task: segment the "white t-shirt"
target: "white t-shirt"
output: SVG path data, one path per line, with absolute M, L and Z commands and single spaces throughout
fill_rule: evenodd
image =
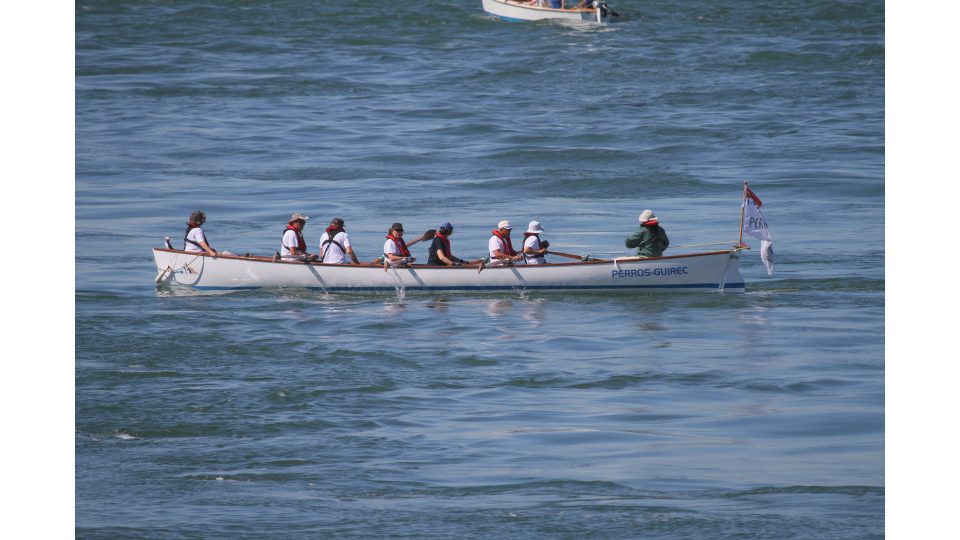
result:
M 391 254 L 397 256 L 403 256 L 399 247 L 396 242 L 392 239 L 387 239 L 384 244 L 383 251 L 384 254 Z
M 198 243 L 202 242 L 206 243 L 206 238 L 200 227 L 193 227 L 186 237 L 187 239 Z M 185 251 L 192 252 L 203 252 L 204 250 L 196 245 L 185 241 Z
M 488 247 L 489 257 L 494 258 L 494 252 L 498 250 L 502 252 L 503 254 L 507 254 L 506 244 L 500 238 L 493 234 L 488 242 Z
M 538 236 L 527 236 L 524 242 L 524 248 L 530 248 L 534 250 L 540 250 L 541 248 L 540 242 Z M 524 259 L 525 257 L 526 264 L 545 264 L 545 257 L 541 256 L 531 256 L 525 254 Z
M 334 236 L 333 240 L 343 246 L 343 250 L 338 246 L 332 242 L 327 244 L 323 243 L 329 238 L 329 233 L 325 232 L 321 237 L 320 242 L 320 249 L 321 261 L 325 263 L 341 264 L 348 263 L 348 261 L 345 250 L 351 247 L 349 237 L 346 232 L 341 231 Z
M 291 247 L 299 249 L 299 245 L 296 233 L 295 231 L 288 229 L 284 231 L 280 253 L 282 257 L 292 257 L 290 249 Z

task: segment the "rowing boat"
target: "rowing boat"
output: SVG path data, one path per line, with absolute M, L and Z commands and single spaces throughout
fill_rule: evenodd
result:
M 551 19 L 596 22 L 600 23 L 606 22 L 611 15 L 618 15 L 608 7 L 605 0 L 594 1 L 590 7 L 579 8 L 557 9 L 539 6 L 514 0 L 482 0 L 483 9 L 486 12 L 504 19 L 514 21 L 533 21 Z M 575 0 L 565 0 L 570 3 L 576 3 Z
M 281 287 L 315 289 L 330 292 L 376 292 L 505 291 L 517 290 L 556 291 L 703 292 L 714 291 L 744 292 L 745 284 L 739 270 L 739 250 L 735 249 L 649 258 L 628 257 L 596 261 L 488 267 L 478 271 L 477 267 L 448 267 L 416 264 L 408 267 L 385 268 L 378 264 L 343 265 L 314 262 L 274 260 L 266 257 L 219 254 L 215 256 L 166 248 L 153 248 L 153 254 L 158 273 L 156 281 L 160 284 L 178 284 L 206 290 L 236 290 Z

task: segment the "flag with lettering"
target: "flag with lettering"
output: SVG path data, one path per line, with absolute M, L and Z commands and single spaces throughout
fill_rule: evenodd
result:
M 767 222 L 763 215 L 761 208 L 763 203 L 751 189 L 745 187 L 745 195 L 743 203 L 744 210 L 743 215 L 743 233 L 747 234 L 761 240 L 761 259 L 767 270 L 768 275 L 772 275 L 774 270 L 774 255 L 772 247 L 772 237 L 769 231 Z

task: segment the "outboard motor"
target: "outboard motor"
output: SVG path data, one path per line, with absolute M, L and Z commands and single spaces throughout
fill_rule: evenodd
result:
M 593 0 L 593 7 L 599 10 L 601 16 L 604 17 L 614 16 L 615 17 L 619 17 L 620 15 L 609 7 L 606 0 Z

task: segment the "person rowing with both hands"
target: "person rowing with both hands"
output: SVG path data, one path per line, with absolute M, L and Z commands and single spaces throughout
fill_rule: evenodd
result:
M 488 248 L 490 261 L 488 266 L 509 266 L 523 258 L 523 255 L 514 250 L 510 237 L 512 227 L 509 221 L 504 220 L 499 222 L 496 229 L 492 230 L 492 235 L 488 242 Z
M 320 246 L 320 261 L 324 263 L 341 264 L 359 264 L 358 258 L 352 247 L 349 237 L 344 228 L 345 223 L 342 218 L 333 218 L 321 237 Z
M 539 239 L 539 234 L 544 230 L 539 221 L 531 221 L 528 226 L 528 230 L 524 233 L 523 254 L 526 264 L 531 265 L 546 264 L 545 255 L 549 246 L 549 241 Z
M 453 234 L 453 228 L 452 224 L 448 222 L 443 222 L 436 232 L 435 236 L 429 250 L 428 264 L 440 266 L 472 266 L 477 265 L 482 271 L 483 267 L 483 259 L 466 261 L 457 257 L 452 254 L 450 243 L 449 236 Z
M 318 255 L 311 255 L 306 251 L 307 245 L 302 232 L 309 217 L 299 212 L 292 215 L 284 231 L 281 242 L 281 249 L 275 257 L 275 260 L 280 259 L 287 261 L 297 261 L 316 260 Z
M 435 238 L 436 230 L 432 229 L 427 230 L 422 236 L 412 241 L 408 245 L 403 238 L 404 230 L 402 223 L 397 222 L 392 224 L 386 236 L 386 241 L 384 245 L 383 252 L 384 270 L 390 267 L 403 266 L 407 266 L 413 263 L 417 259 L 409 252 L 409 247 L 421 241 Z

